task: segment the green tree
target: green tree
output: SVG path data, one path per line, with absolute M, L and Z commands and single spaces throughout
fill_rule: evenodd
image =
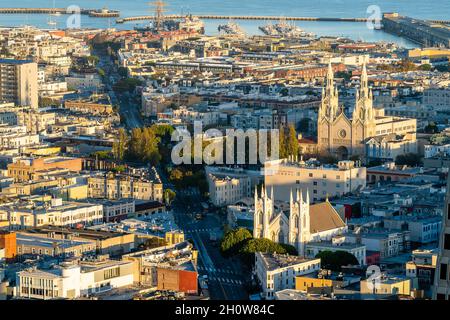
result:
M 221 242 L 220 246 L 221 252 L 225 255 L 229 255 L 236 254 L 240 249 L 247 239 L 252 239 L 252 234 L 247 229 L 243 228 L 237 228 L 239 229 L 232 230 L 226 233 L 224 237 Z
M 131 134 L 129 142 L 128 150 L 130 158 L 134 158 L 140 160 L 142 159 L 142 145 L 143 134 L 141 129 L 139 128 L 134 128 L 131 132 Z
M 245 242 L 245 243 L 240 250 L 240 254 L 253 254 L 257 252 L 274 253 L 283 254 L 287 254 L 288 252 L 286 248 L 280 244 L 265 238 L 261 238 L 255 239 L 253 238 Z M 290 252 L 295 252 L 295 249 L 293 250 Z
M 175 198 L 176 197 L 176 193 L 173 190 L 169 189 L 165 189 L 164 192 L 164 199 L 166 203 L 166 204 L 170 205 Z
M 354 255 L 349 253 L 345 251 L 336 251 L 334 252 L 327 250 L 317 253 L 316 258 L 321 258 L 321 266 L 324 268 L 329 269 L 333 271 L 341 271 L 342 266 L 353 265 L 359 265 L 358 261 Z
M 99 57 L 95 56 L 96 55 L 92 55 L 88 57 L 87 56 L 87 60 L 89 64 L 89 65 L 94 66 L 96 66 L 99 61 Z
M 183 171 L 177 168 L 171 170 L 169 175 L 169 179 L 171 182 L 176 184 L 184 178 L 184 174 Z
M 292 156 L 298 155 L 299 150 L 299 146 L 297 138 L 297 134 L 295 129 L 293 125 L 289 125 L 289 126 L 286 133 L 285 127 L 280 129 L 279 138 L 279 156 L 281 159 L 286 158 L 289 156 L 294 155 Z
M 422 71 L 431 71 L 432 67 L 430 64 L 424 64 L 420 66 L 419 67 L 418 69 Z
M 431 134 L 435 134 L 439 132 L 439 130 L 435 122 L 430 122 L 425 126 L 424 131 L 426 133 Z
M 123 160 L 127 149 L 128 143 L 128 136 L 125 130 L 126 129 L 120 128 L 118 131 L 118 135 L 116 140 L 114 141 L 112 151 L 115 159 L 121 161 Z

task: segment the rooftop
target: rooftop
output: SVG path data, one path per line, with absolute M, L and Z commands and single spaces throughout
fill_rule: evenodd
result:
M 295 256 L 284 254 L 269 253 L 257 252 L 258 256 L 263 258 L 267 271 L 272 271 L 277 269 L 295 266 L 299 264 L 315 262 L 320 263 L 320 259 L 310 259 L 298 256 Z

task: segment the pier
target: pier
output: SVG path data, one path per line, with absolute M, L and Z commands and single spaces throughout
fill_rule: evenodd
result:
M 333 22 L 367 22 L 369 18 L 339 18 L 333 17 L 329 18 L 313 17 L 296 17 L 274 16 L 262 16 L 240 15 L 233 16 L 227 15 L 195 15 L 196 18 L 207 20 L 248 20 L 271 21 L 277 21 L 281 20 L 292 21 L 319 21 L 324 22 L 328 21 Z M 124 22 L 147 20 L 153 20 L 155 16 L 133 16 L 131 17 L 127 17 L 115 20 L 117 24 L 126 23 Z M 427 20 L 427 22 L 439 24 L 450 25 L 450 20 Z M 168 19 L 180 19 L 184 17 L 180 15 L 166 15 L 165 18 Z
M 365 22 L 369 19 L 365 18 L 329 18 L 307 17 L 298 17 L 264 16 L 256 16 L 244 15 L 240 16 L 220 15 L 193 15 L 196 17 L 203 20 L 246 20 L 269 21 L 277 21 L 281 20 L 292 21 L 323 21 L 346 22 Z M 154 19 L 154 16 L 135 16 L 133 17 L 127 17 L 116 20 L 116 23 L 123 23 L 131 21 L 152 20 Z M 166 15 L 165 18 L 168 19 L 179 19 L 184 17 L 179 15 Z
M 72 14 L 79 13 L 83 15 L 88 15 L 92 17 L 97 17 L 101 18 L 110 17 L 119 17 L 120 15 L 119 11 L 104 9 L 106 8 L 100 9 L 80 9 L 79 11 L 74 9 L 58 8 L 0 8 L 0 14 Z
M 445 21 L 438 22 L 436 21 L 427 21 L 399 15 L 398 13 L 386 13 L 383 17 L 382 23 L 384 31 L 406 38 L 421 45 L 421 46 L 426 47 L 432 46 L 450 48 L 450 28 L 445 26 Z

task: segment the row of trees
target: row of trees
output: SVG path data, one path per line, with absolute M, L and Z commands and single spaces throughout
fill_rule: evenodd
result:
M 207 183 L 204 171 L 201 166 L 181 166 L 169 169 L 168 172 L 169 181 L 175 185 L 179 189 L 185 189 L 191 187 L 197 187 L 201 194 L 205 194 L 208 190 L 208 183 Z
M 277 243 L 265 238 L 257 239 L 254 238 L 248 229 L 242 228 L 238 228 L 227 232 L 224 236 L 220 244 L 220 250 L 224 256 L 233 256 L 237 255 L 241 257 L 245 263 L 251 264 L 254 260 L 254 254 L 257 252 L 276 253 L 281 254 L 297 255 L 297 251 L 293 246 Z M 326 250 L 321 252 L 316 255 L 316 258 L 320 258 L 322 267 L 334 271 L 341 271 L 342 266 L 353 265 L 358 265 L 359 263 L 355 256 L 345 251 L 336 251 L 334 252 Z
M 169 153 L 170 136 L 174 128 L 170 126 L 162 126 L 154 125 L 154 126 L 142 128 L 136 128 L 132 130 L 130 135 L 122 128 L 119 129 L 117 138 L 113 145 L 112 152 L 114 159 L 120 161 L 127 159 L 131 161 L 144 162 L 148 162 L 153 165 L 157 165 L 161 161 L 162 157 Z

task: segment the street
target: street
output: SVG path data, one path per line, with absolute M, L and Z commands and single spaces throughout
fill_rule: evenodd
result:
M 207 274 L 210 295 L 212 300 L 244 300 L 248 298 L 244 285 L 247 279 L 239 261 L 234 260 L 230 258 L 225 258 L 221 255 L 219 247 L 219 241 L 223 235 L 223 222 L 217 213 L 207 213 L 202 220 L 195 220 L 195 213 L 202 211 L 200 201 L 181 199 L 175 200 L 173 205 L 173 209 L 176 221 L 181 229 L 185 232 L 187 240 L 191 238 L 199 252 L 199 259 L 198 264 L 199 278 Z M 211 239 L 211 234 L 216 235 L 217 242 Z
M 113 104 L 119 106 L 119 113 L 123 122 L 127 129 L 140 128 L 144 126 L 139 109 L 139 100 L 134 98 L 129 92 L 120 94 L 113 91 L 112 88 L 115 83 L 120 80 L 118 73 L 117 66 L 113 62 L 110 57 L 97 53 L 99 57 L 98 67 L 105 71 L 105 75 L 103 81 Z

